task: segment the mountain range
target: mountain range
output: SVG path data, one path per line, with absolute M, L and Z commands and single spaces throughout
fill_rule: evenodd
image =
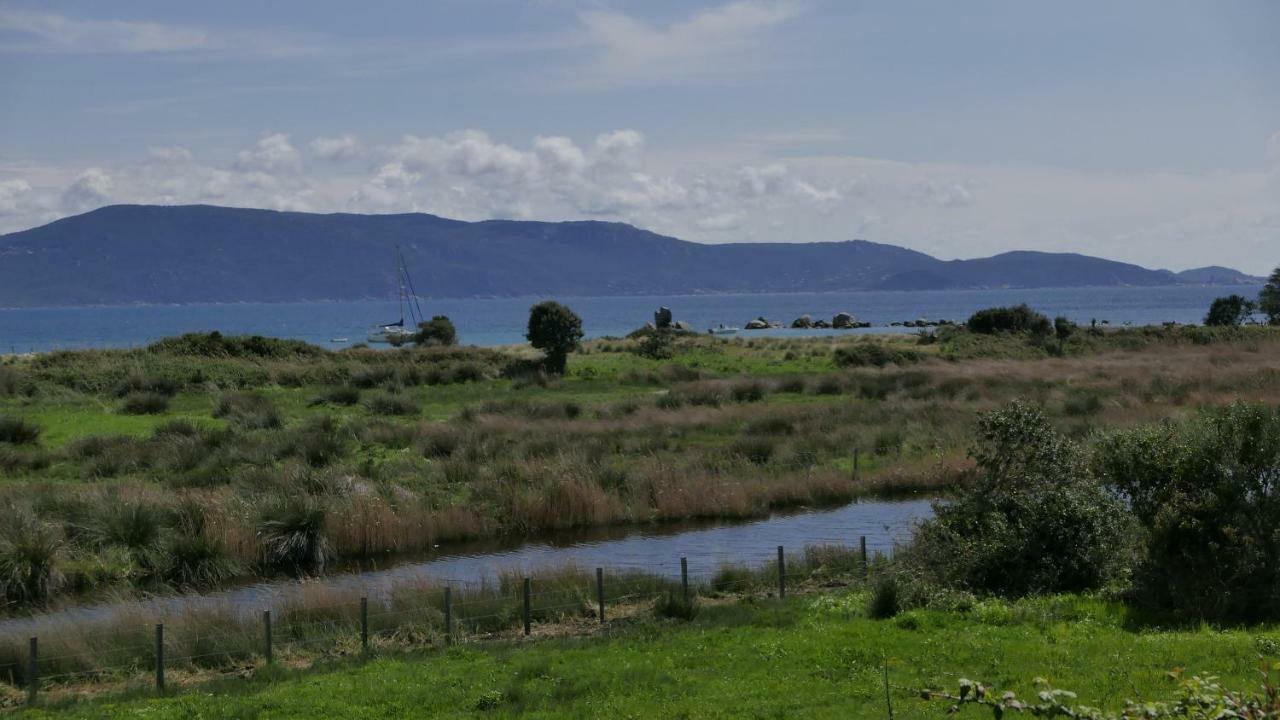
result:
M 103 305 L 144 303 L 269 302 L 386 298 L 394 295 L 395 247 L 400 248 L 420 294 L 430 297 L 529 296 L 585 296 L 842 291 L 1262 283 L 1260 279 L 1227 268 L 1211 267 L 1175 273 L 1083 255 L 1019 251 L 978 259 L 945 261 L 902 247 L 859 240 L 840 242 L 698 244 L 618 223 L 588 221 L 552 222 L 497 220 L 466 222 L 425 214 L 318 214 L 209 206 L 114 205 L 0 237 L 0 307 Z

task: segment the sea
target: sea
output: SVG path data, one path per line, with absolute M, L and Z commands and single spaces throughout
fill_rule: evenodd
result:
M 1255 297 L 1260 286 L 1197 286 L 890 291 L 768 294 L 673 295 L 555 298 L 581 315 L 586 337 L 622 336 L 652 320 L 654 311 L 664 306 L 700 332 L 721 325 L 740 328 L 757 316 L 788 325 L 801 315 L 829 319 L 838 312 L 849 312 L 873 327 L 853 331 L 773 329 L 738 333 L 743 336 L 847 335 L 853 333 L 914 332 L 891 323 L 918 319 L 962 321 L 975 311 L 986 307 L 1024 303 L 1049 316 L 1062 315 L 1085 325 L 1094 320 L 1114 326 L 1200 323 L 1213 298 L 1234 293 Z M 160 338 L 188 332 L 217 330 L 225 334 L 251 334 L 298 339 L 334 349 L 364 342 L 375 325 L 396 321 L 400 316 L 396 300 L 333 302 L 143 305 L 63 308 L 0 309 L 0 354 L 42 352 L 63 349 L 143 346 Z M 426 316 L 447 315 L 457 327 L 460 344 L 494 346 L 523 343 L 529 307 L 546 297 L 421 299 L 421 310 Z

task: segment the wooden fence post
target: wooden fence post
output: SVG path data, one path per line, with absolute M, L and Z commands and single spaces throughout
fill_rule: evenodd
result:
M 531 633 L 531 579 L 525 576 L 523 586 L 523 615 L 524 635 L 528 637 Z
M 267 665 L 273 664 L 273 638 L 271 613 L 269 609 L 263 611 L 264 649 L 264 654 Z
M 605 604 L 603 582 L 603 569 L 597 566 L 596 571 L 596 583 L 598 606 L 598 614 L 599 622 L 603 624 L 605 621 Z
M 779 599 L 785 598 L 786 594 L 785 565 L 784 548 L 780 544 L 777 549 L 778 563 L 778 579 Z
M 367 652 L 368 648 L 368 597 L 361 597 L 360 602 L 361 645 L 362 652 Z
M 856 482 L 859 476 L 860 455 L 859 448 L 855 448 L 853 454 L 853 478 Z
M 29 641 L 28 676 L 28 686 L 27 701 L 28 705 L 34 705 L 37 699 L 39 686 L 38 657 L 38 637 L 31 637 Z
M 446 640 L 447 644 L 452 644 L 453 640 L 452 601 L 451 603 L 451 588 L 446 586 L 444 590 L 444 617 Z
M 688 600 L 689 596 L 688 570 L 687 557 L 681 557 L 680 566 L 681 564 L 681 582 L 683 595 L 685 600 Z
M 869 577 L 869 566 L 866 539 L 865 535 L 859 538 L 862 573 L 864 580 Z
M 155 625 L 155 683 L 157 692 L 163 693 L 165 689 L 165 669 L 164 646 L 164 626 L 162 622 Z

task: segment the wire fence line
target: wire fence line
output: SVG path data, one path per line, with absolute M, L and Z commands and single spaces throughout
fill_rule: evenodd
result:
M 877 557 L 869 557 L 865 535 L 855 547 L 841 543 L 812 544 L 793 554 L 778 545 L 776 557 L 759 566 L 724 565 L 714 568 L 691 567 L 685 557 L 646 566 L 598 567 L 591 573 L 572 567 L 532 574 L 501 573 L 498 582 L 431 585 L 412 583 L 371 598 L 368 593 L 334 602 L 261 609 L 261 616 L 252 620 L 243 612 L 198 612 L 90 629 L 71 624 L 25 639 L 11 638 L 0 641 L 0 681 L 26 691 L 26 703 L 35 704 L 45 692 L 81 683 L 114 683 L 123 687 L 151 683 L 157 692 L 165 692 L 169 673 L 179 673 L 184 681 L 225 673 L 250 672 L 288 658 L 306 658 L 313 654 L 362 655 L 382 648 L 438 646 L 499 640 L 516 640 L 569 623 L 563 632 L 580 631 L 584 623 L 607 627 L 610 617 L 636 613 L 662 598 L 671 603 L 693 603 L 698 596 L 766 595 L 781 598 L 811 580 L 866 580 Z

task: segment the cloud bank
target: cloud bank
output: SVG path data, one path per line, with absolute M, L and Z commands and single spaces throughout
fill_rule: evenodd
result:
M 1163 173 L 1090 173 L 1034 167 L 974 166 L 902 162 L 851 156 L 799 156 L 780 161 L 737 161 L 731 152 L 652 148 L 642 132 L 624 127 L 579 140 L 566 135 L 538 135 L 522 143 L 505 141 L 477 128 L 438 134 L 405 134 L 392 143 L 370 144 L 350 134 L 296 141 L 289 132 L 268 132 L 220 160 L 202 157 L 183 146 L 153 146 L 135 162 L 108 166 L 50 168 L 0 167 L 0 231 L 18 230 L 111 203 L 204 203 L 319 212 L 425 212 L 472 221 L 497 217 L 546 220 L 591 219 L 628 222 L 663 233 L 703 242 L 826 241 L 860 238 L 902 245 L 944 257 L 975 257 L 1015 249 L 1079 252 L 1174 269 L 1214 263 L 1260 273 L 1274 266 L 1280 229 L 1280 165 L 1274 138 L 1258 152 L 1273 163 L 1269 172 L 1200 175 Z

